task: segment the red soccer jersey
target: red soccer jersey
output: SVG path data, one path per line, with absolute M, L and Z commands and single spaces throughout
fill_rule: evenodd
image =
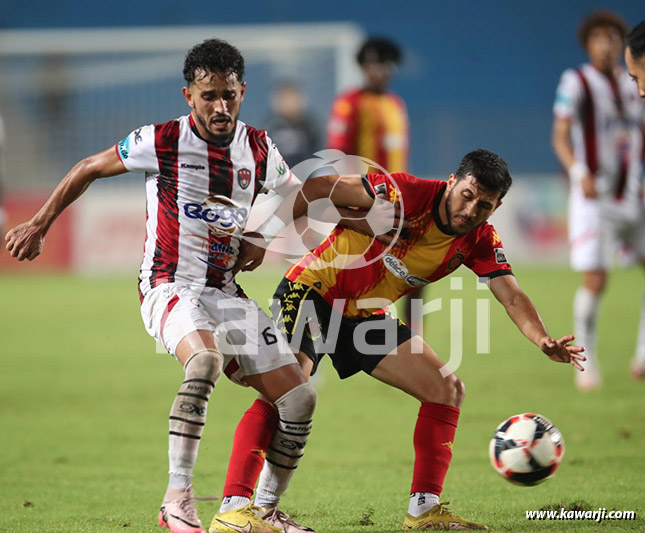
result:
M 358 155 L 374 161 L 389 172 L 406 172 L 409 146 L 409 131 L 407 111 L 403 102 L 398 96 L 390 92 L 380 94 L 361 89 L 347 92 L 337 97 L 334 101 L 328 127 L 327 148 L 340 150 L 349 155 Z
M 386 191 L 391 201 L 399 198 L 406 218 L 410 224 L 404 248 L 392 248 L 386 251 L 386 246 L 370 237 L 346 228 L 336 227 L 319 246 L 307 254 L 286 273 L 288 280 L 315 288 L 331 306 L 338 299 L 345 299 L 344 316 L 363 317 L 382 312 L 382 307 L 360 309 L 356 302 L 370 298 L 380 298 L 392 302 L 422 286 L 447 276 L 463 264 L 482 277 L 494 277 L 513 273 L 506 259 L 500 237 L 492 226 L 486 222 L 466 235 L 454 235 L 442 224 L 439 215 L 439 204 L 447 183 L 437 180 L 425 180 L 403 173 L 394 173 L 392 177 L 394 184 L 386 175 L 368 174 L 364 177 L 364 183 L 370 195 Z

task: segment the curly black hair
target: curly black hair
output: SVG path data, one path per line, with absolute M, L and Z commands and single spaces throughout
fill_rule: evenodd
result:
M 400 48 L 390 39 L 383 37 L 372 37 L 363 43 L 357 55 L 357 60 L 360 65 L 369 60 L 375 60 L 381 63 L 388 62 L 400 63 L 402 59 L 402 54 Z
M 642 21 L 626 36 L 626 44 L 629 48 L 634 59 L 638 60 L 645 55 L 645 21 Z
M 459 180 L 463 179 L 467 174 L 471 174 L 483 188 L 492 192 L 501 192 L 500 199 L 503 198 L 510 188 L 512 183 L 512 179 L 506 162 L 498 155 L 490 151 L 483 149 L 478 149 L 465 155 L 461 161 L 458 169 L 455 174 Z
M 208 39 L 193 47 L 186 56 L 184 64 L 183 73 L 184 78 L 188 85 L 195 81 L 195 75 L 197 71 L 201 71 L 209 73 L 235 73 L 239 81 L 242 82 L 244 74 L 244 60 L 238 49 L 223 40 L 217 39 Z

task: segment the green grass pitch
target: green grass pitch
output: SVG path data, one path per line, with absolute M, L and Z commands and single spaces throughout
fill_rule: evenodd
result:
M 28 277 L 0 276 L 0 317 L 2 364 L 0 375 L 1 448 L 0 453 L 0 532 L 160 532 L 155 519 L 166 482 L 167 415 L 181 379 L 180 366 L 167 355 L 155 353 L 155 342 L 147 336 L 141 322 L 135 280 L 84 279 L 67 276 Z M 467 392 L 454 449 L 454 456 L 442 496 L 456 512 L 499 531 L 604 531 L 645 530 L 645 383 L 635 383 L 629 378 L 628 365 L 633 353 L 641 299 L 642 273 L 636 270 L 614 271 L 602 309 L 599 348 L 606 387 L 598 393 L 581 395 L 573 390 L 573 368 L 551 362 L 519 334 L 496 301 L 491 302 L 491 354 L 475 354 L 475 300 L 491 294 L 475 290 L 476 278 L 462 268 L 464 290 L 451 292 L 446 280 L 427 291 L 426 299 L 443 298 L 442 310 L 427 317 L 425 337 L 446 361 L 449 350 L 449 298 L 463 298 L 465 353 L 458 375 L 466 382 Z M 398 531 L 406 510 L 413 461 L 412 433 L 419 404 L 402 393 L 361 374 L 341 383 L 326 360 L 318 380 L 319 407 L 306 455 L 283 502 L 284 509 L 322 533 Z M 529 410 L 549 417 L 562 431 L 566 446 L 565 461 L 554 478 L 535 488 L 516 487 L 499 478 L 488 462 L 488 442 L 497 424 L 508 416 Z M 194 480 L 198 497 L 220 497 L 235 424 L 256 395 L 223 379 L 213 395 Z M 578 278 L 566 269 L 516 269 L 518 281 L 535 302 L 553 336 L 571 332 L 571 304 Z M 636 522 L 538 522 L 526 520 L 524 511 L 577 503 L 596 509 L 636 510 Z M 248 294 L 266 304 L 282 273 L 270 270 L 244 275 L 241 280 Z M 206 525 L 218 507 L 218 501 L 199 501 L 198 508 Z

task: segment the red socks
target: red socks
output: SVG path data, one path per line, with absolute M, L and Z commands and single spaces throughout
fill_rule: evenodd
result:
M 452 449 L 460 411 L 459 408 L 443 404 L 423 402 L 420 408 L 414 434 L 415 460 L 411 493 L 418 492 L 427 492 L 439 495 L 452 458 Z
M 261 400 L 256 400 L 253 404 L 245 413 L 239 423 L 236 430 L 224 488 L 223 496 L 240 496 L 251 498 L 254 488 L 263 466 L 267 449 L 278 424 L 278 414 L 271 404 Z

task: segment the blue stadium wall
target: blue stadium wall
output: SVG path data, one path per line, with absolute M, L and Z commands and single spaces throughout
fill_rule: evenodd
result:
M 644 3 L 637 0 L 613 0 L 604 4 L 579 0 L 550 0 L 539 2 L 504 1 L 472 2 L 462 0 L 450 2 L 350 2 L 339 0 L 320 2 L 247 0 L 243 3 L 199 0 L 183 3 L 172 0 L 139 0 L 135 2 L 82 2 L 78 0 L 39 2 L 36 10 L 31 2 L 3 0 L 0 12 L 0 28 L 35 28 L 308 22 L 348 20 L 358 23 L 370 34 L 387 34 L 397 39 L 404 49 L 406 60 L 393 87 L 407 102 L 411 116 L 412 138 L 412 171 L 421 174 L 432 172 L 449 173 L 464 152 L 482 146 L 504 155 L 514 173 L 556 172 L 559 168 L 550 148 L 551 107 L 554 90 L 562 70 L 583 62 L 584 55 L 576 40 L 575 31 L 580 19 L 591 10 L 604 7 L 620 12 L 632 26 L 645 18 Z

